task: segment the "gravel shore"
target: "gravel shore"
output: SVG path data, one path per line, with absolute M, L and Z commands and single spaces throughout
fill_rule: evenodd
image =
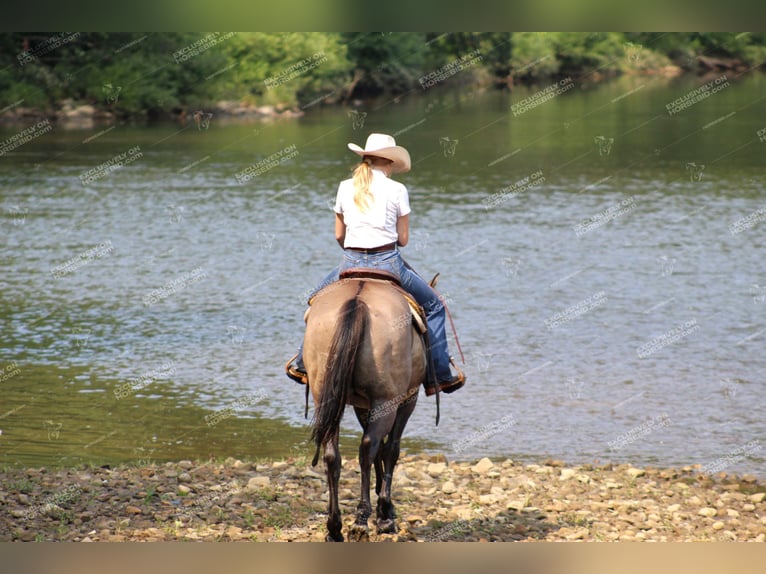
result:
M 399 534 L 378 536 L 371 521 L 369 540 L 420 541 L 766 541 L 766 485 L 749 475 L 701 475 L 691 466 L 678 469 L 635 468 L 629 465 L 569 466 L 558 460 L 538 465 L 486 458 L 471 462 L 448 461 L 442 456 L 417 455 L 401 457 L 394 476 L 393 495 L 399 517 Z M 305 459 L 259 462 L 228 459 L 222 462 L 181 462 L 116 468 L 89 467 L 73 469 L 6 469 L 0 475 L 0 541 L 156 541 L 179 540 L 324 541 L 327 489 L 322 465 L 312 468 Z M 343 462 L 340 486 L 341 507 L 345 526 L 352 522 L 359 494 L 359 468 L 355 458 Z

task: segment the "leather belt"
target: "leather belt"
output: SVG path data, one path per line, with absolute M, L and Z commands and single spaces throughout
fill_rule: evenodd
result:
M 373 253 L 377 253 L 394 250 L 396 247 L 396 241 L 385 245 L 373 248 L 365 248 L 347 247 L 346 249 L 355 251 L 366 254 Z

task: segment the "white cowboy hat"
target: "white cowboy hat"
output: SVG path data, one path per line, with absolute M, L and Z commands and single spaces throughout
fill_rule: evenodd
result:
M 370 156 L 381 157 L 393 161 L 392 170 L 393 174 L 410 171 L 411 163 L 409 152 L 403 146 L 397 146 L 393 137 L 387 134 L 375 133 L 371 133 L 366 140 L 365 148 L 362 148 L 356 144 L 352 143 L 347 144 L 350 150 L 360 156 Z

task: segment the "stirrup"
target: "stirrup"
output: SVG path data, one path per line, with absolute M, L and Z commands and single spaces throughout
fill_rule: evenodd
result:
M 285 366 L 285 371 L 288 377 L 298 383 L 303 384 L 308 384 L 308 376 L 306 372 L 299 369 L 293 365 L 294 361 L 298 358 L 298 352 L 294 356 L 289 359 Z
M 450 356 L 450 363 L 458 373 L 450 378 L 452 379 L 445 381 L 440 381 L 436 387 L 432 386 L 428 386 L 425 388 L 426 396 L 431 396 L 439 392 L 441 392 L 449 394 L 463 387 L 465 383 L 466 379 L 465 375 L 461 369 L 455 364 L 454 359 Z

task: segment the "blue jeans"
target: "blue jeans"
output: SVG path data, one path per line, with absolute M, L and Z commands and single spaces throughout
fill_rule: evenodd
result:
M 439 296 L 434 289 L 411 268 L 403 259 L 398 249 L 383 252 L 366 254 L 362 252 L 345 249 L 342 262 L 325 277 L 311 294 L 310 297 L 326 286 L 338 280 L 341 271 L 350 268 L 360 267 L 385 270 L 394 273 L 400 280 L 402 288 L 412 295 L 423 308 L 426 314 L 429 338 L 437 381 L 448 380 L 451 376 L 449 355 L 446 334 L 446 310 Z M 302 361 L 302 345 L 297 360 Z

